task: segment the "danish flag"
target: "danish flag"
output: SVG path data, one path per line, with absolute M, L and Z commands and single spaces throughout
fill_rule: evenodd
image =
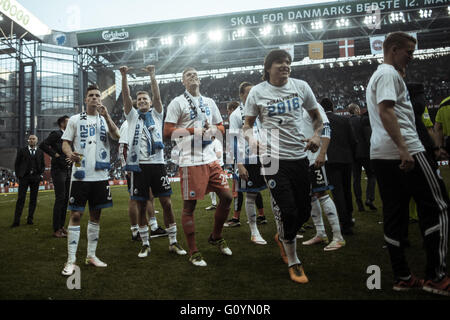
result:
M 340 40 L 339 43 L 340 57 L 346 57 L 353 56 L 355 55 L 354 50 L 354 40 L 350 40 L 346 39 L 344 40 Z

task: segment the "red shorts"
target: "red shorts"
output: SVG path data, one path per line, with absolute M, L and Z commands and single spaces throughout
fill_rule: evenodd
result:
M 209 164 L 187 167 L 182 167 L 179 169 L 181 180 L 181 191 L 183 200 L 203 200 L 205 195 L 210 192 L 219 192 L 225 190 L 229 191 L 229 186 L 226 172 L 223 170 L 218 161 Z

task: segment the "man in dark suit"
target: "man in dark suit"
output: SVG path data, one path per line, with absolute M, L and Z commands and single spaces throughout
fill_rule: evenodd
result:
M 376 211 L 377 209 L 372 202 L 375 200 L 375 193 L 376 177 L 370 162 L 370 142 L 371 130 L 369 117 L 367 112 L 361 116 L 359 106 L 353 102 L 348 106 L 348 110 L 351 115 L 349 120 L 356 138 L 357 142 L 355 150 L 355 157 L 353 165 L 353 188 L 357 204 L 360 212 L 364 212 L 365 210 L 362 199 L 361 180 L 361 174 L 362 168 L 363 166 L 367 177 L 366 198 L 365 204 L 372 210 Z
M 19 182 L 18 198 L 16 204 L 14 221 L 11 227 L 17 227 L 20 223 L 20 219 L 24 205 L 28 188 L 30 186 L 30 194 L 29 209 L 27 221 L 27 224 L 33 224 L 33 217 L 37 202 L 38 189 L 45 167 L 43 150 L 38 149 L 37 146 L 38 138 L 34 135 L 30 135 L 28 141 L 28 146 L 19 150 L 15 162 L 15 172 Z
M 324 109 L 329 120 L 331 129 L 331 138 L 327 153 L 328 160 L 326 164 L 326 170 L 330 183 L 334 188 L 332 191 L 341 225 L 342 234 L 347 235 L 353 235 L 352 229 L 353 225 L 352 215 L 353 207 L 351 187 L 352 164 L 355 150 L 356 140 L 348 118 L 343 116 L 337 115 L 333 113 L 333 105 L 330 99 L 324 98 L 320 103 Z
M 52 157 L 51 166 L 51 174 L 54 187 L 55 197 L 55 201 L 53 209 L 53 225 L 54 237 L 59 238 L 67 237 L 67 233 L 64 227 L 65 223 L 69 195 L 70 183 L 70 176 L 71 172 L 70 161 L 66 156 L 62 150 L 62 142 L 61 138 L 66 127 L 69 117 L 65 115 L 61 117 L 57 120 L 59 130 L 52 131 L 49 135 L 39 146 L 46 154 Z

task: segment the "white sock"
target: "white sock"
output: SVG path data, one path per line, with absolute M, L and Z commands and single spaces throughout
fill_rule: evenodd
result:
M 214 192 L 210 192 L 211 202 L 213 206 L 217 206 L 216 195 L 216 193 Z
M 152 231 L 154 231 L 158 229 L 158 223 L 156 217 L 151 217 L 149 223 L 151 230 Z
M 138 233 L 139 227 L 139 225 L 132 225 L 131 228 L 132 233 L 133 237 L 136 237 Z
M 257 194 L 253 193 L 247 193 L 246 198 L 246 212 L 248 220 L 251 233 L 252 237 L 254 234 L 255 236 L 260 235 L 259 231 L 257 227 L 257 217 L 255 201 L 257 196 Z
M 98 242 L 100 228 L 98 223 L 96 223 L 89 221 L 87 227 L 87 237 L 88 241 L 87 250 L 87 256 L 90 257 L 95 257 L 96 250 Z
M 319 200 L 316 198 L 314 196 L 311 202 L 312 209 L 311 210 L 311 216 L 316 229 L 316 236 L 322 238 L 326 237 L 326 233 L 324 224 L 322 216 L 322 211 Z
M 286 240 L 282 240 L 283 245 L 288 259 L 288 267 L 290 267 L 294 265 L 302 263 L 299 261 L 296 250 L 296 238 L 293 239 L 295 240 L 290 241 Z
M 171 245 L 177 242 L 177 228 L 176 223 L 175 223 L 171 225 L 165 230 L 168 232 L 169 244 Z
M 68 231 L 67 241 L 68 245 L 68 262 L 73 263 L 75 263 L 76 259 L 76 254 L 80 236 L 80 226 L 70 226 L 69 224 Z
M 148 226 L 141 227 L 140 225 L 139 230 L 139 232 L 142 242 L 143 245 L 148 245 L 149 247 L 149 230 Z
M 333 235 L 333 240 L 341 241 L 343 240 L 343 236 L 342 236 L 340 227 L 339 220 L 336 207 L 333 201 L 328 194 L 327 196 L 322 197 L 319 199 L 325 213 L 332 229 Z

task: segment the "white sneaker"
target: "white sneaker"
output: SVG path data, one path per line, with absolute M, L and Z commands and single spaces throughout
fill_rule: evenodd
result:
M 212 210 L 216 209 L 216 205 L 212 205 L 210 206 L 205 208 L 205 210 L 209 211 Z
M 258 235 L 252 235 L 251 237 L 251 241 L 256 244 L 262 245 L 266 245 L 267 243 L 262 237 L 259 233 Z
M 303 245 L 312 245 L 322 243 L 328 244 L 329 240 L 328 239 L 325 235 L 325 237 L 323 237 L 316 236 L 311 239 L 307 241 L 302 242 Z
M 96 267 L 107 267 L 107 264 L 101 261 L 98 257 L 94 256 L 95 257 L 87 257 L 85 261 L 85 264 L 88 265 L 90 264 L 95 266 Z
M 151 251 L 150 246 L 148 245 L 143 245 L 141 250 L 138 255 L 139 258 L 144 258 L 148 256 Z
M 170 252 L 174 252 L 179 255 L 185 255 L 188 253 L 176 242 L 170 245 L 169 246 L 169 250 Z
M 66 276 L 70 276 L 74 274 L 75 270 L 75 264 L 70 262 L 66 262 L 64 266 L 64 268 L 62 272 L 62 275 Z
M 346 242 L 343 240 L 333 240 L 331 243 L 324 248 L 324 251 L 330 251 L 337 250 L 345 246 Z
M 200 252 L 195 252 L 189 259 L 189 261 L 195 266 L 206 267 L 207 265 L 208 264 L 204 261 L 202 256 Z

